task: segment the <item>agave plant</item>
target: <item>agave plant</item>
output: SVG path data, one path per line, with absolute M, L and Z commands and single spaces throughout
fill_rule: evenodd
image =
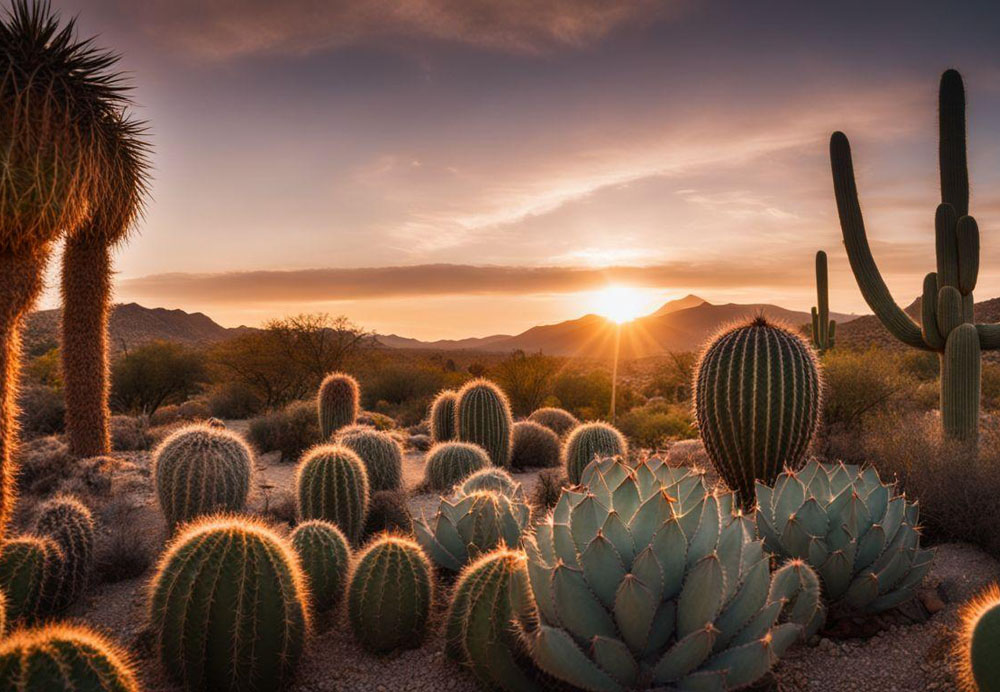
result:
M 429 522 L 422 518 L 413 523 L 418 543 L 436 564 L 445 569 L 458 572 L 469 562 L 498 547 L 518 548 L 530 520 L 530 509 L 520 495 L 509 497 L 500 493 L 482 490 L 466 493 L 459 488 L 451 499 L 442 498 L 437 512 Z
M 813 625 L 821 609 L 817 574 L 801 560 L 791 561 L 773 574 L 761 541 L 755 539 L 751 522 L 734 510 L 733 494 L 710 492 L 702 474 L 667 467 L 655 458 L 633 469 L 616 460 L 593 461 L 581 474 L 582 488 L 565 490 L 553 511 L 525 541 L 528 572 L 539 620 L 524 623 L 526 641 L 532 658 L 543 671 L 584 690 L 609 691 L 645 689 L 724 690 L 748 685 L 764 675 L 782 653 Z
M 804 559 L 817 570 L 822 580 L 825 598 L 839 610 L 850 612 L 876 612 L 892 608 L 912 598 L 918 585 L 930 569 L 934 552 L 921 549 L 918 525 L 918 506 L 897 494 L 894 485 L 882 483 L 874 467 L 862 469 L 855 465 L 825 464 L 812 460 L 798 472 L 787 471 L 779 475 L 773 488 L 758 483 L 756 487 L 757 504 L 756 523 L 766 548 L 777 555 Z

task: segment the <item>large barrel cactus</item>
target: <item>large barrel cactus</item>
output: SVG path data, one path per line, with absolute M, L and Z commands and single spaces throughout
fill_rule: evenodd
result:
M 876 612 L 892 608 L 913 597 L 918 586 L 931 567 L 933 552 L 920 549 L 917 505 L 896 494 L 895 486 L 882 483 L 875 469 L 841 464 L 822 464 L 814 460 L 797 472 L 785 472 L 778 476 L 773 487 L 757 484 L 756 525 L 767 549 L 778 556 L 800 558 L 813 566 L 822 578 L 825 598 L 840 612 Z
M 554 467 L 559 466 L 561 459 L 561 447 L 559 437 L 550 429 L 540 424 L 530 421 L 520 421 L 514 425 L 512 436 L 511 457 L 511 467 L 516 470 L 532 467 Z
M 530 520 L 530 509 L 521 497 L 510 497 L 490 491 L 477 491 L 467 495 L 458 490 L 454 498 L 442 498 L 437 513 L 429 522 L 422 518 L 414 522 L 414 530 L 418 541 L 430 557 L 438 566 L 457 573 L 470 561 L 498 547 L 517 548 Z
M 337 436 L 337 443 L 355 452 L 365 465 L 369 482 L 369 491 L 373 493 L 383 490 L 399 490 L 402 486 L 402 448 L 393 436 L 368 426 L 356 425 L 341 429 Z
M 159 505 L 171 529 L 182 523 L 197 517 L 222 511 L 238 512 L 244 509 L 250 492 L 253 464 L 253 456 L 248 446 L 239 436 L 229 431 L 202 424 L 196 424 L 181 429 L 168 436 L 154 451 L 152 473 Z
M 342 532 L 333 524 L 320 520 L 310 520 L 298 525 L 291 535 L 291 543 L 299 557 L 302 568 L 308 578 L 311 597 L 315 609 L 320 612 L 328 611 L 340 603 L 346 586 L 351 556 L 350 547 Z
M 310 629 L 307 582 L 295 552 L 287 542 L 262 524 L 244 517 L 206 517 L 186 526 L 171 543 L 160 562 L 150 590 L 150 622 L 156 649 L 165 668 L 190 690 L 279 690 L 290 681 Z
M 563 446 L 562 457 L 567 476 L 571 483 L 579 483 L 583 469 L 596 458 L 617 456 L 626 457 L 628 449 L 627 442 L 622 434 L 611 425 L 600 422 L 594 422 L 577 426 L 570 434 Z
M 527 419 L 549 428 L 561 438 L 567 434 L 574 428 L 580 424 L 580 420 L 564 409 L 552 407 L 545 407 L 535 410 Z
M 350 541 L 356 544 L 361 537 L 367 512 L 369 499 L 369 484 L 364 464 L 353 451 L 338 445 L 322 445 L 313 448 L 304 456 L 298 468 L 296 479 L 298 510 L 301 519 L 322 519 L 336 524 Z
M 327 375 L 320 385 L 317 397 L 317 406 L 322 440 L 330 440 L 332 435 L 342 428 L 354 424 L 357 419 L 360 409 L 360 388 L 356 380 L 349 374 L 337 372 Z
M 738 497 L 745 511 L 753 507 L 755 480 L 771 484 L 784 467 L 797 468 L 801 466 L 818 422 L 821 402 L 821 381 L 814 352 L 797 333 L 769 322 L 761 315 L 745 323 L 724 330 L 710 342 L 698 364 L 695 380 L 695 406 L 698 424 L 706 450 L 716 470 Z
M 52 608 L 55 588 L 59 585 L 63 559 L 62 550 L 57 542 L 48 536 L 23 535 L 5 541 L 0 549 L 0 591 L 6 596 L 6 614 L 9 621 L 23 620 L 31 621 L 46 614 Z
M 522 494 L 522 485 L 516 481 L 503 469 L 495 467 L 489 467 L 480 470 L 466 477 L 459 487 L 460 492 L 467 495 L 479 491 L 489 491 L 498 493 L 511 498 L 518 497 Z
M 426 456 L 424 473 L 425 484 L 430 490 L 447 491 L 473 473 L 490 466 L 489 455 L 479 446 L 471 443 L 453 442 L 438 443 L 429 450 Z
M 521 645 L 515 621 L 529 617 L 533 608 L 523 552 L 501 549 L 485 555 L 465 568 L 457 582 L 446 618 L 446 651 L 451 658 L 469 666 L 479 679 L 489 686 L 512 692 L 519 692 L 537 689 L 530 663 Z
M 496 384 L 484 379 L 477 379 L 469 382 L 459 391 L 456 406 L 456 424 L 457 436 L 459 440 L 479 445 L 485 450 L 494 465 L 509 467 L 513 421 L 509 403 L 505 394 Z
M 959 679 L 962 689 L 968 692 L 1000 692 L 1000 587 L 994 583 L 963 606 L 960 614 L 961 626 L 955 641 L 955 658 L 958 662 Z
M 456 438 L 455 415 L 455 408 L 457 400 L 457 392 L 450 390 L 446 390 L 439 393 L 432 403 L 430 414 L 430 428 L 431 438 L 434 443 L 451 441 Z
M 20 630 L 0 640 L 0 689 L 9 692 L 139 692 L 140 688 L 127 655 L 105 638 L 84 627 L 55 624 L 35 629 Z
M 59 567 L 54 583 L 48 588 L 51 607 L 57 611 L 66 607 L 78 599 L 88 584 L 94 561 L 95 529 L 90 511 L 80 502 L 69 496 L 62 496 L 51 499 L 42 505 L 35 523 L 36 534 L 50 537 L 59 545 L 63 559 L 57 563 Z
M 419 646 L 425 634 L 433 597 L 433 573 L 429 562 L 417 543 L 400 537 L 386 536 L 372 542 L 356 559 L 350 579 L 347 609 L 350 624 L 357 640 L 369 650 L 380 652 Z
M 592 463 L 583 473 L 581 491 L 565 490 L 549 518 L 537 526 L 536 535 L 526 540 L 527 568 L 540 620 L 523 623 L 532 658 L 542 670 L 584 690 L 614 691 L 657 688 L 726 690 L 749 685 L 767 673 L 778 657 L 816 623 L 820 606 L 819 584 L 813 571 L 801 561 L 789 562 L 771 575 L 770 559 L 746 518 L 735 513 L 732 493 L 712 494 L 701 475 L 667 467 L 656 458 L 632 468 L 615 459 Z

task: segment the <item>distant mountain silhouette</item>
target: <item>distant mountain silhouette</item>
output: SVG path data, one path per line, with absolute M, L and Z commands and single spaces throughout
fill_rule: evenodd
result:
M 663 315 L 689 308 L 697 307 L 708 302 L 701 298 L 692 294 L 689 294 L 683 298 L 670 301 L 665 304 L 652 314 L 655 316 Z

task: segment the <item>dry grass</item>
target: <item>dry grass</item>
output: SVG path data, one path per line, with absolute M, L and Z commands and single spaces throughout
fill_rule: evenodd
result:
M 148 571 L 154 560 L 154 554 L 136 518 L 140 508 L 127 496 L 120 496 L 113 499 L 100 509 L 102 524 L 109 529 L 109 534 L 100 536 L 97 543 L 94 569 L 96 582 L 113 583 L 137 577 Z
M 562 469 L 551 469 L 539 473 L 538 481 L 530 497 L 530 504 L 536 517 L 542 516 L 555 506 L 559 499 L 563 487 L 570 484 Z

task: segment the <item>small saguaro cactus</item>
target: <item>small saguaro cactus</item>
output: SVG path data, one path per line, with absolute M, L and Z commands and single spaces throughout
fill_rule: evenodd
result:
M 364 464 L 354 452 L 340 445 L 319 445 L 308 451 L 300 463 L 296 477 L 298 512 L 302 519 L 324 519 L 338 526 L 353 545 L 361 538 L 369 502 L 369 483 Z
M 446 654 L 460 663 L 469 665 L 478 678 L 488 685 L 510 692 L 539 689 L 533 677 L 530 659 L 522 647 L 515 621 L 531 616 L 532 605 L 524 552 L 501 549 L 484 555 L 464 569 L 458 580 L 446 618 Z
M 373 493 L 383 490 L 399 490 L 402 486 L 402 448 L 393 436 L 368 426 L 352 425 L 340 430 L 336 437 L 337 443 L 354 451 L 365 465 L 369 482 L 369 491 Z
M 626 456 L 628 451 L 627 442 L 622 434 L 613 426 L 600 422 L 593 422 L 577 426 L 571 433 L 563 445 L 562 458 L 567 475 L 572 484 L 579 483 L 582 471 L 596 457 Z
M 54 588 L 58 586 L 60 572 L 62 568 L 63 554 L 59 544 L 47 536 L 22 535 L 5 541 L 0 549 L 0 590 L 6 597 L 6 614 L 9 621 L 24 620 L 30 622 L 47 613 L 51 608 Z
M 455 416 L 455 407 L 457 399 L 457 392 L 450 390 L 446 390 L 439 393 L 432 403 L 430 414 L 430 426 L 431 438 L 434 443 L 450 441 L 456 439 Z
M 380 652 L 419 646 L 425 634 L 433 597 L 432 567 L 420 547 L 414 541 L 394 536 L 386 536 L 374 541 L 356 558 L 350 578 L 347 609 L 350 623 L 355 636 L 361 644 L 370 650 Z
M 342 428 L 355 423 L 360 410 L 360 388 L 358 382 L 349 374 L 338 372 L 327 375 L 321 383 L 317 397 L 317 404 L 321 436 L 323 440 L 330 440 L 332 435 Z
M 223 511 L 239 512 L 245 508 L 251 485 L 253 455 L 246 443 L 236 433 L 202 424 L 195 424 L 181 429 L 168 436 L 154 451 L 152 472 L 159 504 L 170 528 L 200 516 Z
M 91 692 L 140 692 L 140 687 L 127 654 L 118 648 L 107 639 L 87 628 L 56 623 L 33 629 L 19 630 L 0 640 L 0 689 L 11 692 L 59 691 L 84 690 Z
M 428 451 L 425 462 L 425 483 L 429 489 L 437 491 L 446 491 L 473 473 L 490 466 L 490 458 L 483 448 L 475 444 L 458 442 L 445 442 L 437 444 Z
M 831 137 L 830 150 L 834 187 L 844 242 L 853 272 L 866 302 L 891 334 L 908 346 L 938 353 L 940 357 L 940 407 L 944 434 L 949 440 L 976 441 L 978 434 L 981 387 L 981 351 L 1000 349 L 1000 325 L 975 323 L 973 293 L 979 273 L 980 238 L 977 223 L 969 213 L 969 188 L 966 151 L 965 91 L 961 76 L 956 70 L 948 70 L 941 77 L 939 95 L 939 157 L 941 200 L 935 216 L 936 270 L 925 276 L 921 301 L 921 324 L 916 324 L 894 301 L 875 263 L 867 238 L 854 175 L 850 144 L 844 133 L 836 132 Z
M 245 517 L 220 516 L 206 517 L 189 524 L 175 537 L 162 557 L 151 585 L 149 611 L 154 645 L 165 668 L 189 690 L 277 690 L 283 688 L 291 678 L 310 631 L 307 581 L 295 552 L 287 542 L 261 523 Z
M 821 353 L 833 348 L 835 339 L 836 321 L 829 319 L 829 286 L 827 260 L 827 254 L 821 250 L 816 252 L 817 306 L 812 308 L 812 341 L 815 348 Z
M 498 466 L 509 467 L 513 420 L 509 403 L 505 394 L 496 384 L 484 379 L 475 379 L 465 384 L 459 392 L 456 404 L 456 426 L 458 440 L 477 444 L 486 450 L 492 463 Z
M 771 485 L 784 467 L 796 469 L 801 466 L 818 422 L 821 398 L 821 382 L 815 354 L 800 336 L 791 330 L 772 323 L 762 315 L 723 330 L 709 343 L 698 364 L 695 377 L 695 412 L 706 451 L 718 473 L 735 492 L 745 510 L 753 507 L 755 480 Z
M 298 525 L 291 535 L 291 543 L 299 557 L 301 565 L 308 579 L 313 604 L 318 613 L 329 610 L 340 602 L 346 586 L 351 554 L 348 542 L 339 528 L 328 522 L 320 520 L 311 520 Z
M 95 535 L 94 523 L 90 511 L 81 503 L 71 496 L 60 496 L 43 503 L 35 524 L 35 533 L 51 537 L 60 547 L 63 559 L 59 563 L 56 580 L 51 593 L 52 607 L 57 610 L 63 609 L 75 601 L 85 590 L 93 567 Z
M 994 583 L 963 606 L 960 613 L 961 625 L 955 640 L 955 651 L 959 672 L 958 678 L 962 689 L 966 692 L 1000 692 L 1000 587 Z
M 549 428 L 560 437 L 563 437 L 580 424 L 580 421 L 570 413 L 561 408 L 545 407 L 534 411 L 527 419 Z

